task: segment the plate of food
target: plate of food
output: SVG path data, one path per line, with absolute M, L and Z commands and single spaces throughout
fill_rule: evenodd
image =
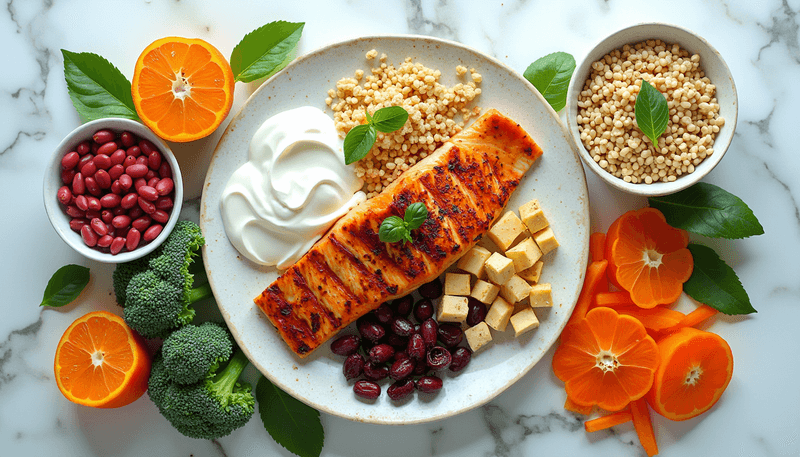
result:
M 356 421 L 386 424 L 410 424 L 442 419 L 486 403 L 526 374 L 545 354 L 563 329 L 579 294 L 588 257 L 589 199 L 583 167 L 557 114 L 526 79 L 497 60 L 455 42 L 419 36 L 377 36 L 338 42 L 299 58 L 261 85 L 231 122 L 216 148 L 204 185 L 200 222 L 206 241 L 203 253 L 208 277 L 220 309 L 234 337 L 253 364 L 278 387 L 319 410 Z M 374 126 L 375 145 L 363 159 L 345 163 L 344 133 L 361 124 Z M 408 114 L 408 121 L 389 129 L 393 115 L 376 114 L 377 109 L 401 105 Z

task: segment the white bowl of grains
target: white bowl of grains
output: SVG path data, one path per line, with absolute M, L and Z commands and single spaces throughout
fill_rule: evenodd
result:
M 699 181 L 719 163 L 733 138 L 738 112 L 737 91 L 729 69 L 719 52 L 700 36 L 684 28 L 662 23 L 644 23 L 622 29 L 605 38 L 590 51 L 576 70 L 569 87 L 566 113 L 569 130 L 585 165 L 610 185 L 625 192 L 646 196 L 667 195 L 684 189 Z M 636 99 L 643 79 L 665 96 L 669 106 L 669 118 L 665 132 L 659 137 L 657 148 L 637 126 L 634 113 Z

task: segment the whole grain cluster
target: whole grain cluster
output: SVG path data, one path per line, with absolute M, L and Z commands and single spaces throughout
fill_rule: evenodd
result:
M 409 119 L 403 128 L 391 133 L 378 133 L 375 144 L 367 156 L 357 163 L 356 174 L 365 181 L 364 189 L 369 197 L 376 195 L 409 168 L 426 157 L 454 135 L 460 132 L 468 120 L 480 112 L 480 108 L 468 106 L 482 91 L 478 86 L 483 77 L 472 68 L 469 72 L 472 80 L 449 87 L 439 83 L 442 72 L 429 68 L 408 58 L 399 67 L 386 63 L 388 57 L 384 54 L 378 59 L 379 63 L 367 76 L 363 70 L 357 70 L 354 77 L 341 78 L 334 89 L 329 90 L 325 103 L 333 109 L 336 126 L 342 136 L 355 126 L 366 122 L 365 109 L 371 114 L 381 108 L 391 106 L 402 106 L 409 114 Z M 366 55 L 367 60 L 372 61 L 378 57 L 377 50 L 371 50 Z M 455 72 L 461 77 L 467 73 L 467 68 L 458 65 Z
M 691 55 L 677 44 L 666 44 L 660 40 L 648 40 L 634 45 L 627 45 L 606 55 L 592 65 L 592 70 L 578 98 L 579 111 L 577 119 L 582 142 L 593 158 L 603 169 L 627 182 L 638 183 L 671 182 L 681 175 L 690 173 L 707 157 L 713 154 L 714 138 L 726 121 L 719 114 L 719 105 L 715 97 L 715 87 L 700 68 L 700 55 Z M 666 97 L 669 109 L 669 123 L 656 148 L 637 126 L 634 116 L 636 97 L 641 87 L 642 78 L 647 81 Z

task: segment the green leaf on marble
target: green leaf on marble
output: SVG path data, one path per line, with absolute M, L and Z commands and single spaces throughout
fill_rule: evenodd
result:
M 230 60 L 231 67 L 236 81 L 249 82 L 262 78 L 270 76 L 286 66 L 291 60 L 291 55 L 301 36 L 305 22 L 294 23 L 283 21 L 276 21 L 267 24 L 247 34 L 233 49 Z
M 131 84 L 123 74 L 110 62 L 97 54 L 89 53 L 76 53 L 61 49 L 64 60 L 64 73 L 69 95 L 76 110 L 84 121 L 90 121 L 110 117 L 120 117 L 135 120 L 139 119 L 131 96 Z
M 270 382 L 263 374 L 259 379 L 256 388 L 256 396 L 260 415 L 266 430 L 275 441 L 289 451 L 301 457 L 319 457 L 324 443 L 324 432 L 321 422 L 319 412 L 289 395 Z
M 734 270 L 724 262 L 714 250 L 703 245 L 689 244 L 688 248 L 692 254 L 694 265 L 691 277 L 684 285 L 684 292 L 692 298 L 713 308 L 725 314 L 733 315 L 753 313 L 757 312 L 753 307 L 746 292 Z
M 555 111 L 560 111 L 566 104 L 566 99 L 570 80 L 576 67 L 576 63 L 574 57 L 570 54 L 563 52 L 555 52 L 538 59 L 530 65 L 525 71 L 523 75 L 541 94 L 548 102 Z
M 48 282 L 40 306 L 60 307 L 69 304 L 77 298 L 88 283 L 90 278 L 90 273 L 89 268 L 82 266 L 73 264 L 69 264 L 62 267 L 55 272 Z

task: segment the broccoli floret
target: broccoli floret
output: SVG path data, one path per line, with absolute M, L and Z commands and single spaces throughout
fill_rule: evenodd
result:
M 207 322 L 198 326 L 192 325 L 187 325 L 173 332 L 164 340 L 162 348 L 164 363 L 171 379 L 180 384 L 192 384 L 205 378 L 209 372 L 216 372 L 220 363 L 229 359 L 233 351 L 233 345 L 230 334 L 225 326 L 214 322 Z
M 112 274 L 113 286 L 118 304 L 124 306 L 126 301 L 126 290 L 131 279 L 138 274 L 148 269 L 150 256 L 144 256 L 144 257 L 125 263 L 118 264 Z
M 148 388 L 148 394 L 163 416 L 182 434 L 189 437 L 203 439 L 215 439 L 229 434 L 234 430 L 246 424 L 254 413 L 254 401 L 251 384 L 238 382 L 239 376 L 249 362 L 242 351 L 237 349 L 225 368 L 218 373 L 210 372 L 205 379 L 192 384 L 184 385 L 172 381 L 168 370 L 164 364 L 164 357 L 160 351 L 153 360 Z

